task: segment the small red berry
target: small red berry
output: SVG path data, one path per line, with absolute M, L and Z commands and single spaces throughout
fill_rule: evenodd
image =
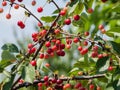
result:
M 38 87 L 42 87 L 42 83 L 38 83 Z
M 66 25 L 70 25 L 71 23 L 71 19 L 69 18 L 64 21 L 64 22 Z
M 36 1 L 34 0 L 31 2 L 32 7 L 33 6 L 35 6 L 36 5 Z
M 71 45 L 67 44 L 66 47 L 68 49 L 72 48 L 71 47 Z
M 14 0 L 10 0 L 11 3 L 14 3 L 16 1 Z
M 112 71 L 113 70 L 113 66 L 109 66 L 108 69 L 108 71 Z
M 98 52 L 94 51 L 93 53 L 92 51 L 91 57 L 95 58 L 96 57 L 98 56 Z
M 0 8 L 0 13 L 2 13 L 4 11 L 3 8 Z
M 81 87 L 83 85 L 80 83 L 76 83 L 78 84 L 75 84 L 74 88 L 77 89 Z
M 30 43 L 29 45 L 28 43 L 28 47 L 30 50 L 33 46 L 34 45 Z
M 18 3 L 17 5 L 16 3 L 14 6 L 15 9 L 18 9 L 19 7 Z
M 44 54 L 42 53 L 39 55 L 40 59 L 43 59 L 44 58 Z
M 36 60 L 33 60 L 29 63 L 33 66 L 36 66 Z
M 4 0 L 2 3 L 2 6 L 6 6 L 7 4 L 6 0 L 5 2 Z
M 40 14 L 43 10 L 43 7 L 38 7 L 37 10 Z
M 90 84 L 89 88 L 90 90 L 94 90 L 94 84 Z
M 60 79 L 58 79 L 56 83 L 58 84 L 62 84 L 64 82 Z
M 92 12 L 93 14 L 93 9 L 92 8 L 88 8 L 87 12 L 91 14 Z
M 101 29 L 101 33 L 104 34 L 106 33 L 106 30 L 105 29 Z
M 60 30 L 59 29 L 55 29 L 54 33 L 57 34 L 61 33 L 60 32 Z
M 104 27 L 101 23 L 98 27 L 100 30 L 104 29 Z
M 48 76 L 44 76 L 44 78 L 43 78 L 45 82 L 48 81 L 49 77 Z
M 85 37 L 86 36 L 89 36 L 89 32 L 84 32 Z
M 79 42 L 79 38 L 74 38 L 73 41 L 75 43 Z
M 65 10 L 61 10 L 60 13 L 61 16 L 63 16 L 67 13 L 66 12 Z
M 78 49 L 80 51 L 83 49 L 82 46 L 79 46 Z
M 88 52 L 88 48 L 85 48 L 83 49 L 79 52 L 83 55 L 84 55 Z
M 98 46 L 96 45 L 94 46 L 93 46 L 92 50 L 94 51 L 98 51 Z
M 51 44 L 48 40 L 45 44 L 46 47 L 50 47 L 51 45 Z
M 101 58 L 103 58 L 103 54 L 98 54 L 98 56 L 99 60 Z
M 22 2 L 24 0 L 18 0 L 18 2 Z
M 104 3 L 108 0 L 100 0 Z
M 6 14 L 6 18 L 9 19 L 11 18 L 11 14 L 7 13 L 9 14 Z
M 83 42 L 84 46 L 87 46 L 89 44 L 87 43 L 89 42 L 85 41 Z
M 75 21 L 77 21 L 81 18 L 80 17 L 79 15 L 74 15 L 74 17 L 73 17 Z

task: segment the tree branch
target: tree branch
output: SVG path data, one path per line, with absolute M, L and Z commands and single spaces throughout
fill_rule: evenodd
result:
M 97 78 L 101 78 L 105 77 L 105 74 L 96 74 L 98 75 L 88 76 L 78 76 L 72 77 L 68 77 L 58 78 L 64 81 L 73 80 L 87 80 Z M 42 83 L 44 83 L 44 80 L 42 79 L 38 80 L 36 80 L 32 83 L 25 82 L 14 87 L 12 90 L 16 90 L 23 87 L 27 87 L 32 85 L 36 85 L 41 82 Z M 49 79 L 49 80 L 50 81 L 52 78 Z

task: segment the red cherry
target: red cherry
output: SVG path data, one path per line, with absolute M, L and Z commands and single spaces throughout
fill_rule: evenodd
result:
M 98 46 L 96 45 L 94 46 L 93 46 L 92 50 L 94 51 L 98 51 Z
M 87 12 L 91 14 L 92 12 L 93 14 L 93 9 L 92 8 L 88 8 Z
M 77 21 L 81 18 L 80 17 L 79 15 L 74 15 L 74 17 L 73 17 L 75 21 Z
M 104 3 L 108 0 L 100 0 Z
M 33 66 L 36 66 L 36 60 L 33 60 L 29 63 Z
M 56 83 L 58 81 L 54 78 L 53 77 L 51 81 L 53 82 L 51 83 Z
M 46 47 L 50 47 L 51 45 L 50 41 L 47 41 L 45 44 Z
M 34 47 L 30 49 L 29 49 L 28 53 L 29 51 L 29 55 L 30 54 L 34 53 L 36 50 L 36 48 Z
M 103 54 L 98 54 L 98 56 L 99 60 L 101 58 L 103 58 Z
M 49 68 L 51 66 L 49 65 L 51 64 L 47 63 L 44 65 Z
M 44 54 L 42 53 L 38 56 L 42 59 L 44 58 Z
M 44 78 L 43 78 L 45 82 L 48 81 L 49 77 L 48 76 L 44 76 Z
M 35 6 L 36 5 L 36 1 L 34 0 L 31 2 L 32 7 L 33 6 Z
M 10 0 L 10 2 L 14 3 L 16 1 L 14 0 Z
M 84 55 L 88 52 L 88 48 L 85 48 L 83 49 L 79 52 L 83 55 Z
M 77 89 L 81 87 L 83 85 L 80 83 L 76 83 L 78 84 L 75 84 L 74 88 Z
M 71 45 L 67 44 L 66 47 L 68 49 L 72 48 L 71 47 Z
M 71 19 L 69 18 L 64 21 L 64 22 L 66 25 L 70 25 L 71 23 Z
M 38 87 L 42 87 L 42 83 L 38 83 Z
M 34 45 L 30 43 L 29 45 L 28 43 L 28 47 L 30 50 L 33 46 Z
M 85 41 L 82 43 L 86 46 L 89 44 L 87 43 L 89 42 Z
M 66 12 L 65 10 L 61 10 L 60 13 L 61 16 L 63 16 L 67 13 Z
M 2 13 L 4 11 L 3 8 L 0 8 L 0 13 Z
M 16 3 L 14 6 L 15 9 L 18 9 L 19 7 L 18 3 L 17 5 Z
M 49 54 L 44 54 L 44 58 L 47 59 L 49 58 Z
M 57 28 L 54 32 L 55 34 L 59 34 L 60 32 L 59 28 L 58 30 Z
M 90 84 L 89 88 L 90 90 L 94 90 L 94 84 Z
M 105 29 L 101 29 L 101 33 L 104 34 L 106 33 L 106 30 Z
M 39 27 L 43 26 L 43 24 L 39 22 L 38 21 L 38 25 Z
M 64 49 L 65 48 L 65 44 L 60 44 L 60 49 Z
M 58 84 L 62 84 L 64 82 L 60 79 L 58 79 L 56 83 Z
M 72 42 L 72 40 L 70 39 L 66 39 L 66 43 L 69 44 L 73 43 Z
M 99 87 L 98 85 L 96 90 L 102 90 L 100 86 Z
M 43 10 L 43 7 L 38 7 L 37 10 L 40 14 Z
M 56 44 L 61 44 L 61 41 L 60 40 L 56 40 Z
M 7 4 L 6 0 L 5 2 L 4 0 L 2 3 L 2 6 L 6 6 Z
M 42 36 L 45 36 L 47 32 L 47 30 L 43 29 L 41 32 Z
M 98 27 L 100 30 L 104 29 L 104 27 L 101 23 Z
M 51 54 L 53 51 L 53 49 L 49 48 L 48 48 L 46 52 L 49 54 Z
M 18 0 L 18 2 L 22 2 L 24 0 Z
M 79 46 L 78 49 L 80 51 L 83 49 L 82 46 Z
M 79 42 L 79 38 L 74 38 L 73 41 L 75 43 Z
M 60 56 L 65 56 L 65 52 L 63 51 L 61 51 L 60 54 Z
M 24 83 L 24 81 L 25 80 L 21 79 L 18 81 L 20 84 Z
M 92 52 L 91 57 L 95 58 L 96 57 L 98 56 L 98 52 L 94 52 L 96 51 Z
M 9 14 L 6 14 L 6 18 L 9 19 L 11 18 L 11 14 L 7 13 Z
M 113 70 L 113 66 L 109 66 L 108 69 L 108 71 L 112 71 Z
M 89 32 L 84 32 L 85 37 L 86 36 L 89 36 Z
M 57 46 L 55 45 L 53 46 L 52 47 L 53 51 L 56 51 L 57 50 Z

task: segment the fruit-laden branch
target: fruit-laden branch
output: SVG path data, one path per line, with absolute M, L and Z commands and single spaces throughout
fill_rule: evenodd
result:
M 68 77 L 58 78 L 61 79 L 63 81 L 77 80 L 87 80 L 97 78 L 101 78 L 105 77 L 105 74 L 96 74 L 98 75 L 88 76 L 78 76 L 72 77 Z M 18 86 L 12 87 L 14 88 L 10 90 L 16 90 L 23 87 L 27 87 L 33 85 L 37 85 L 39 83 L 44 83 L 44 80 L 42 79 L 38 80 L 36 80 L 32 83 L 25 82 L 21 84 L 16 85 Z M 49 79 L 49 80 L 50 81 L 52 78 Z

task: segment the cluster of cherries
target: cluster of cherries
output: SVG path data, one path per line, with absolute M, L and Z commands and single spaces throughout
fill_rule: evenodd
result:
M 65 82 L 61 79 L 54 78 L 50 78 L 47 76 L 45 76 L 43 77 L 44 83 L 42 82 L 40 82 L 36 85 L 38 85 L 38 90 L 43 90 L 43 87 L 46 87 L 46 90 L 59 90 L 57 89 L 64 90 L 72 89 L 77 90 L 88 90 L 88 89 L 83 86 L 81 82 L 78 82 L 74 85 L 70 84 L 70 82 L 68 83 L 63 83 Z M 96 88 L 96 90 L 101 90 L 101 87 L 99 86 L 95 86 L 95 85 L 91 83 L 90 85 L 89 83 L 89 90 L 93 90 Z M 22 79 L 20 79 L 18 83 L 20 84 L 24 83 L 24 80 Z

